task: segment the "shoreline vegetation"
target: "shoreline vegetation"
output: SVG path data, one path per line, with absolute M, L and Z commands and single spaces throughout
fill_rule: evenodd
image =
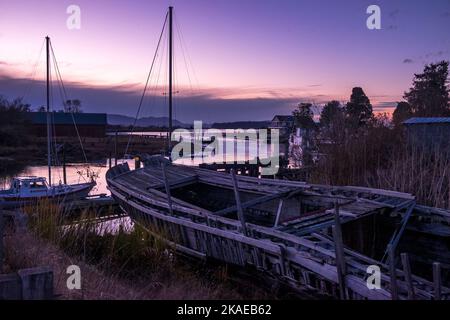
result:
M 260 300 L 295 297 L 314 298 L 308 294 L 292 293 L 276 286 L 265 285 L 241 277 L 225 265 L 206 264 L 198 261 L 187 263 L 176 254 L 174 250 L 137 225 L 130 231 L 126 231 L 121 228 L 115 233 L 111 233 L 95 222 L 95 214 L 86 210 L 74 222 L 64 218 L 58 206 L 47 201 L 42 201 L 37 204 L 23 209 L 28 218 L 28 229 L 22 232 L 8 233 L 5 238 L 6 250 L 6 272 L 13 272 L 19 269 L 41 265 L 51 266 L 54 272 L 55 293 L 58 299 L 210 299 L 250 299 Z M 66 283 L 68 277 L 66 270 L 69 265 L 77 265 L 81 268 L 82 281 L 82 290 L 68 290 Z

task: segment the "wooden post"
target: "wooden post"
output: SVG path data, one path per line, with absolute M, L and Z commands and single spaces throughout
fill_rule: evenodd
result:
M 237 209 L 238 217 L 241 223 L 243 231 L 243 232 L 247 237 L 247 231 L 245 221 L 245 219 L 241 203 L 238 186 L 237 180 L 234 169 L 230 169 L 232 170 L 230 171 L 232 179 Z
M 65 146 L 65 145 L 64 143 L 62 148 L 63 158 L 63 183 L 66 184 L 67 184 L 67 180 L 66 163 Z
M 2 208 L 0 206 L 0 274 L 4 273 L 3 272 L 3 268 L 4 252 L 4 246 L 3 242 L 4 234 L 4 219 L 3 221 L 4 216 Z
M 397 284 L 396 269 L 395 264 L 396 260 L 395 257 L 395 250 L 394 246 L 390 245 L 388 247 L 389 266 L 390 272 L 390 276 L 391 296 L 392 300 L 398 300 L 398 289 Z
M 283 199 L 280 199 L 278 207 L 275 221 L 274 226 L 275 227 L 277 227 L 279 223 L 279 220 L 281 215 L 283 204 Z
M 116 166 L 117 166 L 117 162 L 118 150 L 118 133 L 116 130 L 115 135 L 114 153 L 115 165 Z
M 346 266 L 344 252 L 341 226 L 339 212 L 339 206 L 337 202 L 335 204 L 334 216 L 334 220 L 335 224 L 332 226 L 332 230 L 334 241 L 336 261 L 336 265 L 339 284 L 340 296 L 341 300 L 346 300 L 346 283 L 345 279 L 346 271 Z
M 166 166 L 164 162 L 161 163 L 161 164 L 163 176 L 167 198 L 168 203 L 169 207 L 169 211 L 171 215 L 173 215 L 172 204 L 169 181 L 167 177 Z
M 135 159 L 135 169 L 139 169 L 141 166 L 140 158 L 136 156 Z
M 436 262 L 434 262 L 433 265 L 433 273 L 434 293 L 434 300 L 441 300 L 441 291 L 442 285 L 441 280 L 442 282 L 441 274 L 441 270 L 440 263 Z
M 415 298 L 415 294 L 412 279 L 410 264 L 408 254 L 406 253 L 401 253 L 401 258 L 403 269 L 405 280 L 407 284 L 408 294 L 408 299 L 410 300 L 414 300 Z

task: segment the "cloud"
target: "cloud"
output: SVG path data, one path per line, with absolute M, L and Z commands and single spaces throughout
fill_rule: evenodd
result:
M 389 13 L 389 17 L 395 19 L 398 15 L 400 12 L 401 11 L 397 8 L 398 9 L 395 9 Z
M 290 114 L 299 101 L 308 101 L 320 104 L 332 99 L 332 97 L 321 94 L 310 94 L 306 88 L 285 88 L 277 90 L 273 89 L 247 87 L 249 88 L 204 88 L 195 90 L 191 92 L 186 88 L 179 88 L 179 93 L 174 96 L 174 117 L 183 122 L 191 122 L 195 120 L 201 120 L 208 123 L 244 120 L 270 120 L 274 114 Z M 66 82 L 65 87 L 68 94 L 68 99 L 80 99 L 82 103 L 82 109 L 86 112 L 96 112 L 134 116 L 142 93 L 141 86 L 135 83 L 129 83 L 112 86 L 97 86 L 74 82 Z M 0 94 L 10 99 L 21 97 L 35 108 L 45 104 L 45 82 L 41 80 L 32 80 L 0 75 Z M 167 96 L 161 94 L 162 88 L 154 88 L 146 95 L 140 116 L 166 116 L 168 112 Z M 54 110 L 62 109 L 62 100 L 57 86 L 53 90 Z
M 403 63 L 408 64 L 415 62 L 411 59 L 409 58 L 407 58 L 403 60 Z

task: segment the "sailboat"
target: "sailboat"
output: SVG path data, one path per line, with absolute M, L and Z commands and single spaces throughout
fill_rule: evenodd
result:
M 93 180 L 87 183 L 73 184 L 64 184 L 60 183 L 56 185 L 52 185 L 52 161 L 51 138 L 52 140 L 51 127 L 50 96 L 50 39 L 47 35 L 46 39 L 46 88 L 47 106 L 46 110 L 47 116 L 47 150 L 48 182 L 45 177 L 29 176 L 19 177 L 13 178 L 9 189 L 5 190 L 0 190 L 0 207 L 7 208 L 12 208 L 34 203 L 40 200 L 46 199 L 59 202 L 64 202 L 79 199 L 86 197 L 96 184 Z

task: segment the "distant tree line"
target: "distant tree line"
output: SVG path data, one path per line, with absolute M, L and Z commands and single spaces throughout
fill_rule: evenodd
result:
M 310 103 L 300 103 L 293 112 L 297 126 L 314 130 L 315 144 L 319 147 L 315 151 L 322 155 L 318 163 L 314 166 L 310 178 L 311 182 L 338 185 L 358 185 L 389 189 L 416 194 L 420 202 L 437 207 L 450 208 L 450 171 L 450 152 L 446 149 L 421 150 L 422 147 L 408 144 L 404 132 L 402 123 L 410 117 L 450 117 L 450 109 L 448 77 L 448 60 L 426 65 L 423 72 L 414 75 L 411 88 L 403 94 L 404 101 L 399 101 L 391 118 L 386 114 L 374 115 L 370 100 L 360 87 L 353 88 L 349 101 L 344 103 L 334 100 L 325 104 L 321 110 L 319 123 L 315 124 L 313 110 L 314 106 Z
M 412 87 L 402 96 L 405 100 L 398 103 L 392 115 L 392 122 L 395 126 L 399 126 L 402 122 L 412 117 L 446 117 L 450 116 L 450 111 L 448 79 L 448 61 L 443 61 L 436 63 L 432 63 L 425 66 L 423 73 L 414 75 Z M 344 124 L 346 129 L 353 130 L 369 125 L 374 119 L 373 106 L 361 87 L 354 87 L 349 100 L 345 105 L 335 100 L 326 103 L 323 107 L 320 116 L 320 127 L 327 130 L 337 125 L 340 127 Z M 314 106 L 310 103 L 300 103 L 293 112 L 297 125 L 306 128 L 314 126 L 313 118 L 314 114 L 312 110 Z
M 17 99 L 10 101 L 0 95 L 0 146 L 17 146 L 28 142 L 27 119 L 25 113 L 30 111 L 30 105 L 23 102 L 22 99 Z

